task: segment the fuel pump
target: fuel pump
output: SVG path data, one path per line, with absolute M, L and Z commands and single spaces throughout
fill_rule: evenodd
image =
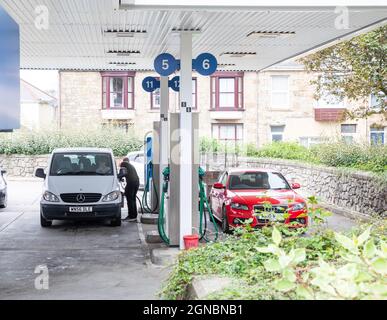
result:
M 159 205 L 158 197 L 157 188 L 154 182 L 153 175 L 153 153 L 152 146 L 153 140 L 151 136 L 152 132 L 150 132 L 145 135 L 144 142 L 144 157 L 145 161 L 144 166 L 145 166 L 144 171 L 144 176 L 145 174 L 144 180 L 145 182 L 143 195 L 141 205 L 142 209 L 144 213 L 155 213 Z M 153 206 L 150 202 L 150 193 L 154 191 L 154 196 L 156 200 Z
M 213 241 L 217 241 L 219 233 L 217 224 L 214 217 L 210 206 L 209 205 L 206 195 L 204 183 L 205 171 L 200 167 L 198 172 L 199 176 L 199 195 L 200 221 L 199 228 L 200 240 L 204 240 L 207 242 Z M 165 231 L 165 198 L 167 194 L 169 189 L 170 175 L 170 169 L 168 166 L 163 172 L 163 185 L 161 199 L 160 212 L 158 222 L 158 229 L 161 239 L 168 245 L 171 243 Z M 207 219 L 206 212 L 208 212 L 210 219 L 214 226 L 215 234 L 215 239 L 209 239 L 207 235 Z

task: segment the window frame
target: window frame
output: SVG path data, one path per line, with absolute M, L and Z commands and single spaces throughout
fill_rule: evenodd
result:
M 345 109 L 346 107 L 346 103 L 345 99 L 342 99 L 341 101 L 334 104 L 331 104 L 327 103 L 327 100 L 323 98 L 335 97 L 331 94 L 326 94 L 322 96 L 321 95 L 320 99 L 316 100 L 316 108 L 323 109 Z
M 284 135 L 286 127 L 286 125 L 270 125 L 270 136 L 271 142 L 283 142 L 284 140 Z M 283 131 L 281 132 L 273 132 L 273 127 L 283 127 Z M 280 141 L 276 140 L 273 139 L 273 135 L 281 135 L 282 137 L 282 139 Z
M 244 72 L 216 72 L 211 76 L 210 81 L 210 111 L 244 111 Z M 220 107 L 220 79 L 230 79 L 234 79 L 234 107 Z
M 375 105 L 372 104 L 373 97 L 377 98 L 376 97 L 376 95 L 372 93 L 369 96 L 369 109 L 373 111 L 379 111 L 381 110 L 381 106 Z M 387 99 L 387 97 L 384 97 L 385 102 Z
M 370 132 L 369 137 L 371 146 L 372 145 L 385 145 L 386 143 L 386 132 L 385 128 L 371 127 L 370 128 Z M 375 141 L 372 138 L 372 134 L 376 134 L 374 133 L 379 134 L 383 134 L 382 143 L 372 143 Z
M 274 74 L 270 76 L 271 81 L 270 86 L 270 108 L 275 109 L 289 109 L 290 107 L 290 75 L 278 74 Z M 283 93 L 286 91 L 284 90 L 274 90 L 273 87 L 274 78 L 278 78 L 281 77 L 286 77 L 287 79 L 287 88 L 286 92 L 287 96 L 287 100 L 286 105 L 279 106 L 273 104 L 273 99 L 274 93 Z
M 243 133 L 244 128 L 244 124 L 242 123 L 212 123 L 211 128 L 211 130 L 212 138 L 217 140 L 220 142 L 225 142 L 226 140 L 232 142 L 230 141 L 237 143 L 243 143 L 244 139 L 244 131 Z M 229 127 L 234 127 L 235 139 L 220 139 L 220 130 L 222 126 Z M 238 135 L 238 126 L 241 127 L 242 137 L 239 139 L 237 139 Z M 217 137 L 214 137 L 214 128 L 217 127 Z
M 192 80 L 193 81 L 195 82 L 195 92 L 191 93 L 194 95 L 193 101 L 195 101 L 195 106 L 191 109 L 196 110 L 198 110 L 198 81 L 197 77 L 193 77 Z M 153 101 L 155 100 L 153 100 L 155 92 L 155 91 L 150 93 L 151 103 L 150 102 L 151 108 L 151 110 L 160 110 L 160 107 L 155 107 Z M 159 76 L 155 79 L 160 80 Z M 180 95 L 180 92 L 175 92 L 179 95 Z M 179 96 L 178 97 L 179 99 Z
M 135 110 L 135 80 L 136 72 L 132 71 L 126 71 L 124 72 L 101 72 L 102 82 L 102 110 Z M 123 100 L 123 108 L 112 108 L 110 102 L 110 81 L 111 78 L 121 78 L 124 80 L 123 85 L 124 86 L 123 91 L 124 95 Z M 129 78 L 131 78 L 131 88 L 129 88 Z M 131 99 L 131 107 L 129 107 L 129 99 Z M 106 91 L 103 89 L 106 84 Z
M 355 140 L 355 136 L 357 132 L 357 124 L 350 124 L 346 123 L 348 124 L 341 124 L 340 127 L 341 130 L 340 131 L 342 140 L 346 143 L 353 143 Z M 350 126 L 355 128 L 354 132 L 343 132 L 343 126 Z M 349 142 L 347 139 L 347 138 L 351 138 Z

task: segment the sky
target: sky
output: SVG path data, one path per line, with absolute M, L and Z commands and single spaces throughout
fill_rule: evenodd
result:
M 58 92 L 59 84 L 59 76 L 58 71 L 44 70 L 21 70 L 20 75 L 21 79 L 25 80 L 38 88 L 44 91 L 54 91 Z

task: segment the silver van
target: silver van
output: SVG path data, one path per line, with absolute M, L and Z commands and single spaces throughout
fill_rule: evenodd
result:
M 42 196 L 40 204 L 40 221 L 42 227 L 48 227 L 52 225 L 53 220 L 75 220 L 108 219 L 112 226 L 121 226 L 121 218 L 122 196 L 120 181 L 125 174 L 124 169 L 117 173 L 117 169 L 112 150 L 108 149 L 86 148 L 67 148 L 65 149 L 57 149 L 53 151 L 48 164 L 47 173 L 43 168 L 37 169 L 35 174 L 37 177 L 45 179 Z

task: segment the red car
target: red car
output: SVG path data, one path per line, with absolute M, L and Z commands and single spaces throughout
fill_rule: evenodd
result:
M 280 172 L 263 169 L 231 169 L 221 174 L 217 183 L 214 184 L 210 194 L 210 204 L 215 217 L 222 223 L 222 228 L 224 232 L 228 232 L 231 227 L 235 227 L 242 224 L 245 220 L 253 219 L 252 227 L 257 227 L 264 226 L 273 221 L 281 221 L 293 227 L 304 227 L 308 226 L 307 205 L 305 200 L 293 190 L 301 188 L 298 182 L 290 185 Z

